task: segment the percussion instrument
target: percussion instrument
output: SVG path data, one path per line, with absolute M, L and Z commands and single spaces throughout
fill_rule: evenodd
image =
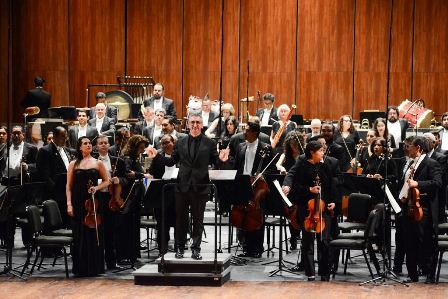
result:
M 134 102 L 132 96 L 128 93 L 126 91 L 118 90 L 113 90 L 115 91 L 110 91 L 106 92 L 106 98 L 107 104 L 118 108 L 117 116 L 117 120 L 125 120 L 129 118 L 131 118 L 131 107 Z
M 399 117 L 407 119 L 411 125 L 411 126 L 419 128 L 430 128 L 431 122 L 434 117 L 434 112 L 426 107 L 424 101 L 420 99 L 412 102 L 406 99 L 398 106 L 399 112 Z

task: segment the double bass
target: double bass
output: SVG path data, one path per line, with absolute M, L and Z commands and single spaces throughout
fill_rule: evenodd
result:
M 263 176 L 263 174 L 275 158 L 271 161 L 265 169 L 261 172 L 261 168 L 269 150 L 269 145 L 267 145 L 261 149 L 260 154 L 261 158 L 257 170 L 256 175 L 251 177 L 251 187 L 253 191 L 253 194 L 247 205 L 233 205 L 231 213 L 231 220 L 234 226 L 245 231 L 253 232 L 261 228 L 264 221 L 264 213 L 261 207 L 261 203 L 269 192 L 269 187 Z

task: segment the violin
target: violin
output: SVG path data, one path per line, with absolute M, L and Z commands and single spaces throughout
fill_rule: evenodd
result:
M 423 210 L 420 204 L 420 192 L 418 188 L 414 187 L 413 188 L 409 188 L 407 201 L 408 211 L 408 216 L 412 219 L 418 222 L 422 221 L 423 215 Z M 412 179 L 414 175 L 415 171 L 415 167 L 413 166 L 412 165 L 410 172 L 410 179 Z
M 268 144 L 267 146 L 260 150 L 261 159 L 259 163 L 256 175 L 250 178 L 253 194 L 247 205 L 233 205 L 231 213 L 231 220 L 234 226 L 245 231 L 253 232 L 261 228 L 264 221 L 264 213 L 261 207 L 261 203 L 267 195 L 269 191 L 269 187 L 263 176 L 264 172 L 275 159 L 271 160 L 264 170 L 260 172 L 261 168 L 270 148 Z
M 307 217 L 305 218 L 304 223 L 304 229 L 309 232 L 321 233 L 325 228 L 325 223 L 323 220 L 323 212 L 325 208 L 325 202 L 321 198 L 321 192 L 319 187 L 319 192 L 316 197 L 308 201 L 308 209 L 309 213 Z M 319 177 L 317 174 L 316 179 L 316 186 L 321 186 Z
M 355 154 L 353 166 L 351 166 L 347 172 L 348 173 L 352 173 L 358 175 L 358 176 L 362 174 L 363 170 L 364 169 L 360 167 L 360 157 L 364 144 L 363 140 L 361 139 L 360 138 L 359 142 L 356 147 L 356 152 Z
M 98 213 L 99 204 L 98 200 L 94 198 L 94 193 L 91 193 L 91 198 L 87 199 L 85 202 L 86 215 L 85 215 L 83 223 L 89 228 L 95 228 L 96 232 L 97 246 L 99 246 L 99 237 L 98 226 L 102 224 L 102 219 L 100 215 Z M 89 189 L 95 185 L 93 183 L 90 179 L 87 186 L 88 191 Z
M 111 211 L 116 212 L 120 211 L 120 207 L 121 207 L 123 203 L 123 199 L 121 198 L 122 188 L 121 184 L 115 184 L 113 178 L 111 183 L 108 188 L 111 197 L 108 203 L 108 206 Z M 118 160 L 118 156 L 114 165 L 112 168 L 112 172 L 111 177 L 114 178 L 117 166 Z

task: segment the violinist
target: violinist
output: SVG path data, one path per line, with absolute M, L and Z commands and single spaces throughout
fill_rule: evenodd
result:
M 86 137 L 82 137 L 78 139 L 76 150 L 76 159 L 69 164 L 67 175 L 66 195 L 67 199 L 67 214 L 72 217 L 73 245 L 71 252 L 73 261 L 73 274 L 78 277 L 94 276 L 104 273 L 104 257 L 103 226 L 99 220 L 102 213 L 101 206 L 98 202 L 97 195 L 97 191 L 106 188 L 109 184 L 107 171 L 102 161 L 97 160 L 91 156 L 92 150 L 92 145 L 90 140 Z M 94 217 L 95 228 L 88 227 L 85 216 L 89 214 Z M 89 206 L 85 203 L 95 199 L 94 210 L 85 208 Z M 102 184 L 96 185 L 98 179 L 102 179 Z M 93 186 L 89 186 L 89 182 L 93 183 Z
M 102 161 L 107 171 L 108 179 L 111 184 L 109 188 L 101 189 L 98 195 L 103 213 L 104 235 L 105 259 L 107 269 L 111 270 L 119 268 L 116 263 L 116 245 L 118 241 L 117 237 L 118 216 L 119 208 L 122 202 L 122 195 L 117 185 L 124 186 L 127 184 L 127 180 L 125 176 L 125 166 L 124 161 L 120 158 L 112 156 L 108 153 L 110 145 L 108 139 L 109 137 L 105 135 L 100 135 L 97 139 L 97 148 L 99 155 L 98 160 Z M 116 205 L 118 208 L 114 208 Z
M 367 166 L 367 162 L 370 157 L 373 153 L 370 146 L 372 144 L 373 140 L 376 136 L 375 137 L 375 132 L 373 129 L 369 129 L 366 134 L 366 138 L 367 144 L 362 145 L 360 156 L 359 165 L 364 170 Z M 353 166 L 352 162 L 350 166 Z
M 387 177 L 392 183 L 396 176 L 396 167 L 394 161 L 390 159 L 390 155 L 386 153 L 387 149 L 386 148 L 387 144 L 385 139 L 380 137 L 375 137 L 370 145 L 370 150 L 373 154 L 369 157 L 367 163 L 367 167 L 363 169 L 363 173 L 368 177 L 378 179 L 382 179 L 386 178 L 386 159 L 387 161 Z
M 293 167 L 289 171 L 283 183 L 282 190 L 286 196 L 291 192 L 295 202 L 298 206 L 298 217 L 300 225 L 302 228 L 302 249 L 304 252 L 304 258 L 305 274 L 310 282 L 315 280 L 314 256 L 314 243 L 315 233 L 305 230 L 304 223 L 308 213 L 307 209 L 310 200 L 317 202 L 323 201 L 324 206 L 322 210 L 321 219 L 323 229 L 318 233 L 316 233 L 319 261 L 319 269 L 318 273 L 321 277 L 321 281 L 329 281 L 330 273 L 330 255 L 329 246 L 331 227 L 331 213 L 335 208 L 336 205 L 333 193 L 333 184 L 335 184 L 330 166 L 324 159 L 325 147 L 318 141 L 310 141 L 305 148 L 305 156 L 299 159 Z
M 240 144 L 237 150 L 235 157 L 231 157 L 231 163 L 233 163 L 233 168 L 237 170 L 237 174 L 247 175 L 251 176 L 255 175 L 258 169 L 263 170 L 265 166 L 269 163 L 269 159 L 271 156 L 271 150 L 268 146 L 269 151 L 267 155 L 268 159 L 261 160 L 261 154 L 262 149 L 266 148 L 267 144 L 259 140 L 260 127 L 259 123 L 252 122 L 248 122 L 244 132 L 245 142 Z M 242 243 L 243 253 L 239 256 L 246 257 L 253 257 L 257 258 L 261 257 L 263 251 L 264 233 L 264 222 L 263 225 L 258 229 L 254 231 L 245 231 L 241 230 L 239 233 L 240 242 Z M 264 163 L 261 166 L 260 163 Z
M 436 242 L 438 219 L 438 205 L 437 190 L 442 186 L 441 169 L 439 163 L 427 156 L 427 144 L 425 139 L 421 137 L 415 137 L 407 149 L 409 154 L 410 160 L 403 178 L 400 182 L 401 190 L 399 196 L 403 210 L 403 221 L 405 238 L 405 244 L 406 264 L 409 277 L 407 282 L 417 282 L 419 278 L 417 268 L 417 262 L 419 259 L 422 272 L 426 275 L 426 283 L 434 283 L 435 279 L 436 258 Z M 409 214 L 409 201 L 416 203 L 417 201 L 422 209 L 423 215 L 420 221 Z M 418 191 L 412 190 L 415 187 Z
M 282 174 L 286 174 L 292 166 L 296 163 L 299 158 L 304 152 L 305 143 L 302 135 L 295 131 L 287 133 L 284 143 L 284 151 L 277 162 L 276 165 L 277 170 Z M 290 242 L 290 250 L 297 250 L 297 242 L 300 237 L 300 231 L 293 228 L 293 226 L 289 223 L 290 235 L 291 233 Z

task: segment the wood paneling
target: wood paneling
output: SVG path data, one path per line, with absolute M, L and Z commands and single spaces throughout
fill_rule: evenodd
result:
M 0 97 L 0 101 L 2 108 L 0 111 L 0 123 L 7 123 L 7 118 L 9 105 L 7 105 L 7 100 L 9 99 L 8 90 L 9 62 L 8 58 L 9 44 L 9 6 L 10 0 L 0 0 Z
M 246 97 L 247 79 L 247 63 L 248 59 L 250 63 L 249 88 L 249 96 L 256 96 L 257 90 L 274 94 L 276 98 L 276 103 L 283 103 L 290 104 L 294 103 L 295 91 L 294 87 L 295 79 L 296 41 L 296 8 L 297 2 L 294 0 L 249 0 L 241 2 L 241 48 L 240 65 L 241 79 L 240 98 Z M 256 104 L 254 101 L 251 108 L 251 114 L 255 111 Z
M 70 41 L 70 103 L 78 107 L 84 107 L 86 104 L 86 89 L 88 84 L 117 83 L 116 76 L 124 74 L 124 22 L 125 0 L 86 0 L 84 1 L 70 1 L 70 29 L 69 33 Z M 94 96 L 98 89 L 92 89 L 89 101 L 89 106 L 93 106 L 95 102 Z
M 443 0 L 426 1 L 422 0 L 417 0 L 416 5 L 415 47 L 413 97 L 414 99 L 421 98 L 425 100 L 427 107 L 439 114 L 448 110 L 448 90 L 447 86 L 448 80 L 448 32 L 446 24 L 448 17 L 448 2 Z
M 352 100 L 353 39 L 354 9 L 352 0 L 325 1 L 305 0 L 299 1 L 298 32 L 299 41 L 298 52 L 298 103 L 299 111 L 307 118 L 319 117 L 324 119 L 337 118 L 343 114 L 351 114 Z
M 358 112 L 365 109 L 386 109 L 389 50 L 389 31 L 392 0 L 224 0 L 224 12 L 222 12 L 222 0 L 204 1 L 182 0 L 98 0 L 75 1 L 63 0 L 22 1 L 0 0 L 0 94 L 2 106 L 6 104 L 8 76 L 12 74 L 12 96 L 15 120 L 21 120 L 21 109 L 18 104 L 32 84 L 35 75 L 43 75 L 47 81 L 47 88 L 53 95 L 53 105 L 86 106 L 85 90 L 88 83 L 115 83 L 117 75 L 150 75 L 165 85 L 166 96 L 174 99 L 179 117 L 184 114 L 187 97 L 191 94 L 201 96 L 208 92 L 212 99 L 219 98 L 221 61 L 223 55 L 222 95 L 224 100 L 237 106 L 238 98 L 246 97 L 247 61 L 250 61 L 249 95 L 256 95 L 256 90 L 276 94 L 277 104 L 297 102 L 299 113 L 308 118 L 336 119 L 342 114 L 354 112 L 354 117 L 358 118 Z M 411 85 L 414 99 L 420 97 L 425 99 L 427 106 L 439 114 L 448 109 L 448 30 L 445 23 L 448 18 L 448 3 L 444 0 L 394 0 L 390 67 L 389 104 L 399 104 L 402 100 L 411 96 Z M 7 36 L 8 3 L 13 3 L 12 71 L 7 68 L 8 41 Z M 93 88 L 90 93 L 90 106 L 94 104 L 94 94 L 102 88 Z M 224 51 L 221 55 L 221 30 L 224 29 Z M 256 102 L 250 104 L 250 114 L 255 112 Z M 413 20 L 415 20 L 415 41 L 413 49 Z M 2 109 L 0 118 L 6 118 L 6 111 Z M 415 19 L 413 13 L 414 1 L 416 5 Z M 220 21 L 224 13 L 224 23 Z
M 127 36 L 127 75 L 151 75 L 159 82 L 163 83 L 165 87 L 165 97 L 172 98 L 175 102 L 177 112 L 182 111 L 182 103 L 181 99 L 182 91 L 181 85 L 182 75 L 182 0 L 137 0 L 133 1 L 128 1 Z
M 55 0 L 41 1 L 26 0 L 22 1 L 12 1 L 13 5 L 13 55 L 12 59 L 13 69 L 13 99 L 15 120 L 19 121 L 22 119 L 20 115 L 23 110 L 19 105 L 25 95 L 27 90 L 34 87 L 33 79 L 39 75 L 44 77 L 46 81 L 45 87 L 52 95 L 52 100 L 51 105 L 56 106 L 67 104 L 68 96 L 68 62 L 67 33 L 68 1 Z
M 413 10 L 414 0 L 394 0 L 393 25 L 391 57 L 390 84 L 389 101 L 390 105 L 399 105 L 403 100 L 411 97 L 411 74 L 412 52 L 413 20 Z
M 355 109 L 354 116 L 358 116 L 360 111 L 367 109 L 372 109 L 385 110 L 386 106 L 388 59 L 390 18 L 391 8 L 391 0 L 385 0 L 371 1 L 367 0 L 357 0 L 356 30 L 355 77 Z

